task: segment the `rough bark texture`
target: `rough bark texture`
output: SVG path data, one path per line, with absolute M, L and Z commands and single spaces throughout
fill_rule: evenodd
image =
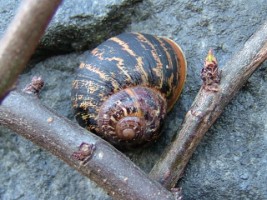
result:
M 174 199 L 173 195 L 159 184 L 147 178 L 146 174 L 135 165 L 124 155 L 109 144 L 95 135 L 90 133 L 76 124 L 68 120 L 57 115 L 42 105 L 37 98 L 26 94 L 22 94 L 15 92 L 11 92 L 4 100 L 0 108 L 0 125 L 4 125 L 52 153 L 89 178 L 95 181 L 101 187 L 102 187 L 115 199 L 149 200 L 154 199 L 163 200 Z
M 172 143 L 167 148 L 153 168 L 150 173 L 150 177 L 158 181 L 168 188 L 174 187 L 184 170 L 195 149 L 203 137 L 206 132 L 220 115 L 225 107 L 261 63 L 267 59 L 267 21 L 245 44 L 242 50 L 232 57 L 225 65 L 222 72 L 220 85 L 218 87 L 218 91 L 212 91 L 206 90 L 204 86 L 201 88 L 185 118 L 180 131 Z

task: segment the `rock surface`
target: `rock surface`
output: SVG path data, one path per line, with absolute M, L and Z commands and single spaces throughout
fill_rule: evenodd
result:
M 19 0 L 9 0 L 11 1 L 0 0 L 0 32 L 0 36 L 2 36 L 9 23 L 10 23 L 15 14 L 17 7 L 18 9 L 19 4 Z
M 99 1 L 95 0 L 91 1 L 78 0 L 74 1 L 69 0 L 65 0 L 59 8 L 49 26 L 43 38 L 39 47 L 39 50 L 57 53 L 72 52 L 87 49 L 104 40 L 123 31 L 123 29 L 130 23 L 134 5 L 141 0 L 109 0 Z
M 179 127 L 185 113 L 189 108 L 201 84 L 199 74 L 205 55 L 210 48 L 214 49 L 217 58 L 221 67 L 236 52 L 240 49 L 245 42 L 259 27 L 267 18 L 267 5 L 264 0 L 258 0 L 236 1 L 232 0 L 222 1 L 185 1 L 165 0 L 145 1 L 139 4 L 134 1 L 102 1 L 99 6 L 95 0 L 85 4 L 80 1 L 70 1 L 66 0 L 57 13 L 46 33 L 39 48 L 44 52 L 51 49 L 55 52 L 71 52 L 94 46 L 105 38 L 122 30 L 131 31 L 139 31 L 169 37 L 178 42 L 184 50 L 188 61 L 188 73 L 187 82 L 179 102 L 168 116 L 164 126 L 164 134 L 159 141 L 148 148 L 126 153 L 130 158 L 143 169 L 148 172 Z M 226 108 L 222 115 L 208 132 L 196 151 L 187 168 L 182 179 L 178 184 L 183 188 L 184 199 L 267 199 L 267 153 L 267 108 L 267 63 L 264 63 L 261 67 L 250 79 L 234 99 Z M 13 199 L 63 199 L 92 199 L 102 200 L 110 199 L 103 190 L 97 187 L 94 183 L 83 177 L 65 164 L 28 141 L 2 127 L 0 133 L 0 199 L 6 200 Z M 18 85 L 18 89 L 23 88 L 33 75 L 41 75 L 46 83 L 40 97 L 41 101 L 49 107 L 56 110 L 60 114 L 73 119 L 70 103 L 70 86 L 75 68 L 83 57 L 84 53 L 71 53 L 67 55 L 54 56 L 39 63 L 21 75 Z M 0 0 L 0 36 L 13 15 L 19 1 L 8 1 Z

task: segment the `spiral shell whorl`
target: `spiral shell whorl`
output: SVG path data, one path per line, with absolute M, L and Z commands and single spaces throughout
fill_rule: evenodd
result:
M 75 111 L 75 116 L 80 125 L 95 133 L 116 145 L 124 147 L 141 144 L 145 141 L 153 140 L 159 136 L 158 131 L 162 123 L 163 115 L 171 109 L 178 98 L 184 85 L 186 74 L 186 60 L 181 49 L 176 43 L 169 39 L 141 33 L 124 33 L 109 39 L 101 44 L 87 55 L 86 60 L 82 62 L 77 70 L 76 77 L 72 85 L 72 104 Z M 144 96 L 150 98 L 147 101 Z M 113 134 L 117 131 L 118 135 Z M 122 117 L 127 115 L 129 117 Z
M 124 146 L 126 142 L 128 147 L 129 146 L 141 145 L 155 139 L 159 136 L 159 130 L 162 124 L 164 118 L 166 114 L 166 110 L 167 106 L 165 100 L 160 93 L 150 88 L 142 87 L 136 86 L 138 87 L 128 88 L 123 90 L 111 96 L 101 107 L 98 116 L 98 120 L 97 120 L 99 129 L 104 138 L 108 139 L 111 143 Z

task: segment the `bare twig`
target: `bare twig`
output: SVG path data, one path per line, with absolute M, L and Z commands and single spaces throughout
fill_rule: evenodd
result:
M 216 90 L 207 90 L 205 83 L 201 88 L 192 105 L 192 106 L 186 115 L 180 131 L 176 136 L 172 143 L 167 148 L 153 168 L 150 173 L 150 177 L 162 183 L 167 189 L 175 186 L 189 160 L 198 144 L 203 137 L 205 133 L 220 115 L 225 107 L 252 74 L 263 61 L 267 59 L 267 21 L 245 44 L 242 50 L 239 52 L 228 61 L 223 68 L 220 84 L 216 86 Z
M 12 87 L 16 80 L 18 76 L 24 68 L 30 57 L 33 53 L 47 25 L 61 1 L 62 0 L 41 0 L 43 1 L 35 0 L 24 0 L 21 5 L 16 16 L 15 17 L 0 42 L 0 103 L 7 91 Z
M 153 199 L 164 200 L 174 200 L 175 198 L 172 193 L 168 191 L 158 183 L 147 178 L 146 174 L 130 161 L 128 158 L 102 139 L 80 127 L 79 125 L 55 114 L 41 104 L 36 96 L 14 92 L 11 92 L 3 101 L 0 107 L 0 125 L 4 125 L 52 153 L 86 176 L 95 181 L 99 186 L 104 188 L 112 197 L 116 199 L 149 200 Z

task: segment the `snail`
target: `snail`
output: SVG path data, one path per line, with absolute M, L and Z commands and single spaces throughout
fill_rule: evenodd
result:
M 80 125 L 95 133 L 117 147 L 124 148 L 134 148 L 156 140 L 160 134 L 160 130 L 167 112 L 169 112 L 180 95 L 186 78 L 186 73 L 187 65 L 185 57 L 180 47 L 173 41 L 169 39 L 141 33 L 123 33 L 107 40 L 91 51 L 85 61 L 81 63 L 77 71 L 76 77 L 72 84 L 71 99 L 76 119 Z

